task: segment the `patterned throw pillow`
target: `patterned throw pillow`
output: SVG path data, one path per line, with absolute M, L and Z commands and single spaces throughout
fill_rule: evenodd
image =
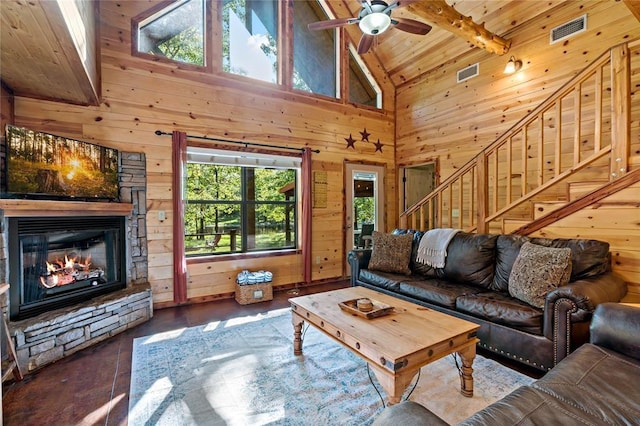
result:
M 399 235 L 382 233 L 374 231 L 372 235 L 373 247 L 368 269 L 389 272 L 401 273 L 409 275 L 411 272 L 409 265 L 412 247 L 413 234 L 409 234 Z
M 572 265 L 572 252 L 570 248 L 552 248 L 526 242 L 522 246 L 520 252 L 513 265 L 509 279 L 508 288 L 510 295 L 535 307 L 544 308 L 545 300 L 547 293 L 560 286 L 567 284 L 571 275 Z

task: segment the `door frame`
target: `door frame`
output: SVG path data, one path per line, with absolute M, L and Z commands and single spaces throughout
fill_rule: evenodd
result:
M 376 179 L 374 189 L 376 207 L 375 208 L 375 230 L 384 232 L 386 228 L 386 222 L 385 211 L 386 211 L 385 200 L 386 165 L 383 163 L 369 163 L 345 161 L 343 169 L 344 183 L 343 238 L 343 271 L 343 277 L 350 276 L 350 267 L 347 262 L 346 255 L 352 248 L 354 239 L 352 214 L 353 210 L 353 176 L 355 172 L 376 173 Z
M 404 179 L 405 175 L 405 169 L 408 169 L 416 167 L 421 167 L 430 164 L 434 164 L 434 189 L 438 187 L 440 183 L 440 170 L 438 158 L 429 158 L 421 161 L 398 164 L 396 172 L 397 176 L 398 200 L 398 217 L 405 211 L 405 191 L 406 191 Z

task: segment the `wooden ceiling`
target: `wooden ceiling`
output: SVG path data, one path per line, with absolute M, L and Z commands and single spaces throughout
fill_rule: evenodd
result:
M 99 71 L 90 69 L 92 63 L 78 53 L 78 46 L 82 42 L 74 38 L 74 30 L 65 24 L 64 14 L 52 7 L 53 1 L 33 1 L 1 0 L 0 5 L 0 49 L 2 65 L 0 69 L 2 82 L 18 95 L 65 101 L 82 104 L 96 104 L 99 97 Z M 429 2 L 423 1 L 393 10 L 393 16 L 418 20 L 433 25 L 432 31 L 425 36 L 409 34 L 393 28 L 377 37 L 369 53 L 364 54 L 364 60 L 378 62 L 393 85 L 397 87 L 405 82 L 437 68 L 475 48 L 464 38 L 435 21 L 429 11 Z M 514 29 L 541 14 L 552 13 L 554 8 L 568 0 L 446 0 L 456 11 L 478 24 L 484 24 L 485 30 L 507 40 Z M 362 5 L 358 0 L 327 1 L 337 18 L 356 17 Z M 640 0 L 624 0 L 633 14 L 640 19 Z M 361 34 L 357 25 L 350 25 L 346 27 L 350 38 L 357 44 Z M 96 55 L 97 45 L 84 51 Z M 76 1 L 69 4 L 92 4 L 87 1 Z M 93 10 L 86 5 L 82 15 Z M 89 44 L 92 40 L 89 33 L 85 41 Z M 99 68 L 99 58 L 94 61 Z
M 456 29 L 439 26 L 429 14 L 425 5 L 430 2 L 419 2 L 411 5 L 395 9 L 391 16 L 417 20 L 432 25 L 433 29 L 425 36 L 408 34 L 393 28 L 378 37 L 368 55 L 374 55 L 384 68 L 389 78 L 396 87 L 407 81 L 436 68 L 443 64 L 456 58 L 474 48 L 467 40 L 451 31 Z M 540 14 L 547 13 L 565 0 L 480 0 L 459 0 L 454 2 L 449 0 L 446 2 L 455 8 L 460 14 L 470 18 L 477 24 L 484 24 L 486 30 L 508 40 L 510 34 L 517 26 L 522 25 Z M 338 17 L 356 16 L 361 7 L 359 0 L 348 0 L 344 2 L 330 2 Z M 348 28 L 349 35 L 357 40 L 360 33 L 358 28 Z

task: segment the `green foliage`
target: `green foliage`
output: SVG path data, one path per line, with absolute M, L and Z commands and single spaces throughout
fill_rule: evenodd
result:
M 295 237 L 295 185 L 296 171 L 291 169 L 244 168 L 235 166 L 208 164 L 188 163 L 187 168 L 185 223 L 186 245 L 191 254 L 205 252 L 210 252 L 214 249 L 206 242 L 216 233 L 224 233 L 218 247 L 229 246 L 226 238 L 230 230 L 236 230 L 239 243 L 243 234 L 251 231 L 255 236 L 255 245 L 251 249 L 265 249 L 291 246 L 294 242 L 288 241 L 285 227 L 289 226 L 290 238 Z M 248 218 L 253 218 L 254 222 L 243 224 L 241 214 L 243 204 Z M 286 189 L 291 189 L 294 198 L 287 199 Z M 242 195 L 243 181 L 246 194 Z
M 204 47 L 203 33 L 201 29 L 196 27 L 189 27 L 175 36 L 167 40 L 160 43 L 156 46 L 163 56 L 177 61 L 204 66 Z
M 354 209 L 356 213 L 355 217 L 355 221 L 360 225 L 363 223 L 375 223 L 375 197 L 355 197 L 353 201 Z

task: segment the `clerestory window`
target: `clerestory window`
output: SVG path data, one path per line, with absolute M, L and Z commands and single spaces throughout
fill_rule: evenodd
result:
M 284 2 L 280 0 L 178 0 L 169 4 L 165 2 L 133 18 L 133 52 L 159 60 L 180 62 L 208 72 L 222 72 L 259 80 L 291 89 L 338 99 L 343 98 L 350 103 L 382 108 L 381 90 L 363 61 L 352 46 L 347 50 L 339 39 L 344 32 L 338 29 L 311 31 L 306 27 L 310 23 L 335 18 L 331 13 L 326 0 Z M 341 72 L 341 63 L 349 68 Z M 349 54 L 348 62 L 340 59 Z M 349 93 L 341 93 L 342 86 Z M 291 25 L 282 25 L 291 21 Z
M 382 104 L 382 93 L 375 80 L 362 61 L 357 54 L 354 47 L 350 45 L 349 58 L 349 71 L 348 75 L 349 81 L 349 101 L 355 103 L 374 107 L 381 108 Z
M 306 27 L 310 23 L 330 19 L 317 1 L 300 2 L 293 2 L 294 20 L 293 40 L 294 44 L 293 67 L 293 88 L 317 94 L 340 98 L 338 80 L 339 70 L 337 56 L 338 48 L 337 44 L 336 29 L 317 31 L 311 31 Z
M 187 148 L 185 225 L 185 249 L 187 257 L 293 249 L 297 247 L 298 198 L 297 194 L 298 178 L 300 171 L 300 158 L 294 157 L 247 153 L 196 148 Z
M 205 0 L 180 0 L 138 22 L 137 41 L 137 48 L 138 52 L 161 57 L 180 62 L 201 66 L 205 66 Z
M 278 83 L 278 51 L 277 47 L 279 2 L 275 0 L 224 0 L 222 11 L 222 66 L 224 71 L 274 83 Z

